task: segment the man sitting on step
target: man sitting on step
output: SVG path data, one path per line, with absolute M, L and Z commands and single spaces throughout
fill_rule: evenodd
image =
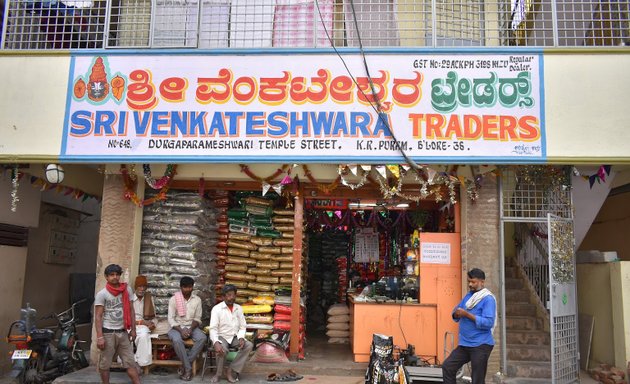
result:
M 236 286 L 227 283 L 222 289 L 222 293 L 224 301 L 214 306 L 211 312 L 211 316 L 209 330 L 209 334 L 212 345 L 216 355 L 216 360 L 217 370 L 215 376 L 211 378 L 211 383 L 217 383 L 221 378 L 226 357 L 230 349 L 238 349 L 238 353 L 227 369 L 226 378 L 231 383 L 235 383 L 238 379 L 238 375 L 242 370 L 249 355 L 253 348 L 253 344 L 244 338 L 246 330 L 246 322 L 241 305 L 235 304 L 236 294 Z

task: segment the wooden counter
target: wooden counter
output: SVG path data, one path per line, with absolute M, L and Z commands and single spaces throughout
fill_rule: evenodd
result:
M 355 362 L 368 362 L 372 339 L 372 335 L 376 333 L 393 336 L 395 345 L 406 348 L 409 343 L 415 346 L 417 355 L 437 356 L 437 304 L 421 304 L 377 303 L 357 302 L 350 296 L 350 340 Z

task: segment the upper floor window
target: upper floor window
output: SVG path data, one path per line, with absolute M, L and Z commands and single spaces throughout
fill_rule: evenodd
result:
M 361 44 L 366 47 L 517 46 L 611 46 L 629 43 L 629 0 L 339 0 L 5 0 L 2 49 L 149 48 L 297 48 L 356 47 Z

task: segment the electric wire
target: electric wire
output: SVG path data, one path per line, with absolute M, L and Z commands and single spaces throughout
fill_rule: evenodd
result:
M 372 101 L 360 87 L 355 77 L 351 72 L 345 60 L 338 50 L 325 24 L 319 4 L 319 0 L 315 0 L 321 23 L 332 48 L 340 59 L 349 75 L 357 88 L 368 102 L 386 128 L 392 138 L 396 142 L 398 142 L 393 132 L 386 119 L 384 119 L 381 113 L 382 108 L 382 104 L 375 91 L 375 87 L 371 76 L 369 70 L 358 25 L 354 3 L 352 0 L 350 1 L 357 37 L 362 58 L 368 81 L 370 85 L 373 97 L 377 105 L 375 105 Z M 424 173 L 421 167 L 412 159 L 407 155 L 400 145 L 397 145 L 398 149 L 404 159 L 419 176 L 423 177 Z

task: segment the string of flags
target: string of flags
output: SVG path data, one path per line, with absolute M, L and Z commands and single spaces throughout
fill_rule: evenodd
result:
M 596 181 L 599 184 L 606 181 L 606 176 L 609 176 L 611 171 L 612 165 L 601 165 L 595 173 L 590 175 L 582 175 L 576 167 L 573 167 L 573 171 L 574 175 L 582 178 L 588 181 L 591 190 Z
M 84 202 L 90 199 L 95 199 L 100 202 L 102 197 L 87 193 L 82 190 L 58 184 L 54 184 L 48 183 L 45 179 L 19 171 L 15 172 L 15 169 L 3 169 L 3 178 L 8 174 L 12 181 L 13 188 L 11 193 L 12 199 L 11 211 L 14 212 L 17 210 L 17 203 L 19 202 L 19 198 L 17 194 L 19 185 L 23 180 L 27 180 L 32 187 L 40 189 L 40 191 L 54 191 L 81 201 Z

